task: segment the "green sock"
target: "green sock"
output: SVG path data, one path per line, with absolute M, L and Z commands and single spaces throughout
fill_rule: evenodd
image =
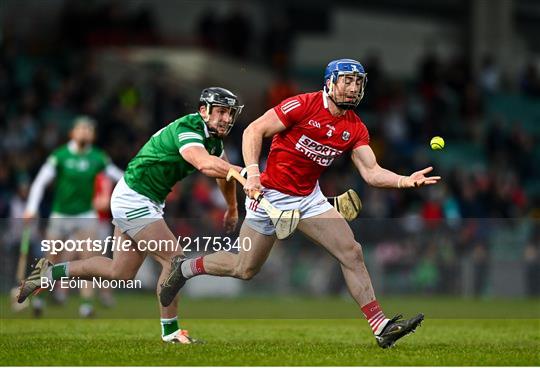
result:
M 54 280 L 58 280 L 62 278 L 63 277 L 69 277 L 68 270 L 68 262 L 64 262 L 66 263 L 61 263 L 57 264 L 52 267 L 52 279 Z
M 161 322 L 162 332 L 162 336 L 166 336 L 171 334 L 179 330 L 178 317 L 172 317 L 174 318 L 164 319 L 162 317 Z
M 81 300 L 81 305 L 86 305 L 90 307 L 94 306 L 93 305 L 93 299 L 92 297 L 88 298 L 86 297 L 82 297 Z

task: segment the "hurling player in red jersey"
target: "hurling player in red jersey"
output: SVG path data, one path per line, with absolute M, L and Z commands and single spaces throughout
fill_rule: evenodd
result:
M 199 274 L 230 276 L 243 279 L 250 279 L 257 273 L 267 258 L 276 238 L 272 223 L 265 212 L 259 208 L 253 198 L 256 191 L 262 191 L 265 198 L 280 210 L 299 208 L 302 215 L 297 229 L 324 247 L 339 261 L 350 293 L 362 310 L 380 346 L 384 348 L 390 347 L 400 338 L 413 331 L 425 317 L 421 314 L 407 320 L 402 320 L 400 315 L 388 320 L 377 302 L 369 275 L 365 265 L 361 245 L 356 241 L 349 225 L 334 207 L 330 205 L 319 188 L 318 179 L 334 159 L 346 152 L 352 152 L 351 158 L 363 179 L 371 186 L 385 188 L 409 188 L 435 184 L 440 180 L 440 176 L 426 177 L 431 167 L 416 172 L 408 176 L 399 175 L 378 165 L 375 155 L 369 145 L 369 133 L 359 117 L 353 111 L 363 97 L 367 79 L 363 66 L 357 61 L 349 59 L 339 59 L 329 63 L 325 71 L 323 90 L 291 97 L 267 112 L 249 125 L 244 131 L 242 149 L 247 171 L 247 182 L 243 190 L 247 193 L 246 206 L 246 218 L 240 232 L 240 243 L 246 237 L 250 238 L 253 245 L 251 251 L 240 250 L 238 254 L 220 252 L 194 259 L 175 259 L 170 279 L 174 287 L 180 288 L 189 278 Z M 272 143 L 265 172 L 260 173 L 258 164 L 263 139 L 271 137 Z

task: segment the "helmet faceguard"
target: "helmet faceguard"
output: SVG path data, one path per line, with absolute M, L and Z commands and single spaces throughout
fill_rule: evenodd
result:
M 349 110 L 357 107 L 364 95 L 364 92 L 367 81 L 367 74 L 364 70 L 363 66 L 357 61 L 350 59 L 338 59 L 330 62 L 326 68 L 324 78 L 324 90 L 332 101 L 341 109 Z M 338 79 L 343 76 L 344 78 L 353 77 L 353 83 L 356 83 L 359 79 L 360 87 L 356 95 L 347 97 L 345 91 L 340 100 L 335 94 L 335 87 L 338 83 Z M 328 81 L 330 81 L 329 87 L 328 85 Z
M 244 105 L 240 105 L 237 96 L 228 90 L 220 87 L 210 87 L 203 90 L 200 97 L 200 105 L 205 104 L 208 113 L 210 116 L 213 106 L 220 106 L 230 108 L 231 119 L 227 126 L 227 129 L 224 135 L 228 135 L 234 125 L 236 119 L 241 113 Z M 216 130 L 208 126 L 209 133 L 214 135 L 218 134 Z

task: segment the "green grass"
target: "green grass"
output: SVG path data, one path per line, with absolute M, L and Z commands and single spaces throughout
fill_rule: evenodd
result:
M 445 298 L 383 298 L 382 303 L 387 314 L 402 311 L 409 315 L 417 311 L 426 312 L 426 320 L 416 333 L 401 340 L 395 348 L 384 350 L 378 348 L 365 321 L 359 317 L 359 311 L 352 302 L 338 298 L 322 299 L 292 298 L 256 298 L 201 300 L 185 300 L 182 304 L 183 315 L 191 318 L 182 321 L 182 326 L 190 330 L 191 334 L 206 341 L 205 345 L 181 346 L 163 344 L 159 339 L 160 326 L 156 318 L 148 318 L 155 309 L 155 302 L 150 295 L 124 295 L 119 297 L 119 305 L 114 310 L 99 310 L 99 315 L 109 319 L 81 320 L 69 318 L 76 316 L 75 300 L 65 308 L 49 308 L 46 319 L 36 320 L 25 318 L 26 314 L 16 316 L 7 311 L 5 299 L 1 304 L 0 364 L 19 365 L 286 365 L 524 365 L 540 365 L 540 305 L 538 300 L 464 300 Z M 133 319 L 120 319 L 125 311 L 139 309 L 139 315 L 132 313 Z M 228 318 L 204 318 L 222 314 Z M 329 315 L 334 319 L 321 319 Z M 67 317 L 60 320 L 52 316 Z
M 348 295 L 344 297 L 323 297 L 325 298 L 256 296 L 237 298 L 217 298 L 185 299 L 180 301 L 180 312 L 183 317 L 194 319 L 337 319 L 344 318 L 353 319 L 361 317 L 361 312 L 353 300 Z M 405 316 L 423 312 L 428 318 L 447 319 L 540 319 L 540 299 L 467 299 L 451 297 L 420 297 L 398 296 L 396 297 L 381 297 L 379 300 L 386 314 L 391 315 L 402 312 Z M 108 319 L 126 319 L 130 318 L 151 319 L 156 318 L 157 308 L 157 299 L 153 293 L 121 293 L 116 296 L 118 303 L 116 308 L 110 309 L 98 308 L 98 317 Z M 78 297 L 70 297 L 67 307 L 59 307 L 51 304 L 46 310 L 45 318 L 77 318 Z M 7 295 L 0 295 L 0 319 L 26 319 L 32 317 L 29 310 L 19 313 L 12 313 L 9 309 L 9 301 Z

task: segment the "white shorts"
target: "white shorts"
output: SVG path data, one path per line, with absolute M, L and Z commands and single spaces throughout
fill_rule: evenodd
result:
M 120 228 L 122 232 L 127 234 L 132 237 L 149 224 L 163 218 L 164 203 L 158 203 L 139 193 L 130 188 L 122 177 L 118 182 L 113 191 L 111 198 L 111 210 L 113 218 L 112 223 Z
M 262 192 L 265 198 L 278 209 L 285 210 L 300 209 L 300 219 L 303 219 L 319 215 L 333 208 L 321 191 L 318 182 L 312 193 L 307 196 L 293 196 L 285 194 L 273 189 L 263 189 Z M 246 207 L 246 224 L 253 229 L 262 234 L 267 235 L 273 235 L 275 231 L 274 225 L 266 212 L 258 206 L 256 201 L 246 197 L 245 205 Z
M 95 211 L 91 210 L 89 211 L 75 215 L 71 215 L 54 212 L 50 214 L 47 230 L 47 236 L 57 239 L 67 239 L 71 237 L 79 231 L 94 232 L 97 224 L 97 216 Z

